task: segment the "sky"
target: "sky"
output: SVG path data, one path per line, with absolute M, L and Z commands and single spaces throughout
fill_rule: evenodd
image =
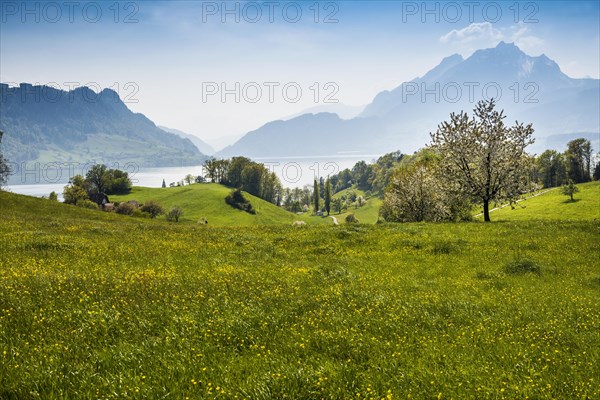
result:
M 479 48 L 495 47 L 499 41 L 513 42 L 531 56 L 543 54 L 556 61 L 567 76 L 600 78 L 600 6 L 598 1 L 483 1 L 428 2 L 396 1 L 131 1 L 116 2 L 10 1 L 2 0 L 0 4 L 0 82 L 12 84 L 22 82 L 47 84 L 64 89 L 86 85 L 95 90 L 108 87 L 116 90 L 132 111 L 143 113 L 157 124 L 191 133 L 219 147 L 270 121 L 287 117 L 315 107 L 338 105 L 365 106 L 382 90 L 390 90 L 425 73 L 446 57 L 458 52 L 466 58 Z

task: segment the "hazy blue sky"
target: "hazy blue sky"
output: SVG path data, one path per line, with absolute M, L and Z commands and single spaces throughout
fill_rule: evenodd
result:
M 366 105 L 380 91 L 393 88 L 426 72 L 447 56 L 457 52 L 467 58 L 475 49 L 495 46 L 499 41 L 514 42 L 529 55 L 545 54 L 559 63 L 564 72 L 573 77 L 600 77 L 600 9 L 597 1 L 477 2 L 340 1 L 254 2 L 152 1 L 87 3 L 71 6 L 66 2 L 12 2 L 2 0 L 0 19 L 0 81 L 5 82 L 57 83 L 67 89 L 68 82 L 95 83 L 102 87 L 119 87 L 120 96 L 139 102 L 127 104 L 132 110 L 143 113 L 158 124 L 180 129 L 210 140 L 225 136 L 240 135 L 265 123 L 323 103 L 327 94 L 334 94 L 332 98 L 349 105 Z M 230 93 L 223 102 L 219 93 L 203 99 L 203 90 L 214 89 L 212 82 L 234 90 L 236 81 L 240 83 L 240 103 Z M 263 95 L 256 103 L 256 85 L 249 84 L 244 97 L 243 86 L 256 81 Z M 303 91 L 297 103 L 293 103 L 297 86 Z M 288 101 L 281 89 L 287 83 L 297 83 L 288 87 Z M 269 101 L 269 86 L 264 82 L 272 82 L 273 103 Z

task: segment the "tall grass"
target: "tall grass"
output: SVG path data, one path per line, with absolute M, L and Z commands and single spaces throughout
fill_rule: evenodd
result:
M 453 224 L 360 225 L 311 227 L 273 226 L 230 228 L 166 223 L 92 211 L 0 192 L 0 399 L 128 398 L 339 399 L 355 398 L 554 399 L 598 398 L 600 309 L 599 222 L 550 221 Z M 531 260 L 540 273 L 512 273 L 505 268 L 516 261 Z

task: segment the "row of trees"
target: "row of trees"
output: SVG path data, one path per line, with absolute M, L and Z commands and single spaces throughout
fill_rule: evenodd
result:
M 535 163 L 532 172 L 533 179 L 540 182 L 545 187 L 556 187 L 566 184 L 570 179 L 575 183 L 583 183 L 592 180 L 592 149 L 591 142 L 586 139 L 580 138 L 570 141 L 567 146 L 567 150 L 562 154 L 554 150 L 546 150 L 535 159 Z M 593 174 L 595 179 L 600 179 L 600 160 L 596 165 Z
M 364 161 L 359 161 L 350 169 L 344 169 L 337 174 L 330 177 L 333 193 L 337 193 L 350 187 L 355 186 L 359 189 L 377 195 L 382 195 L 389 184 L 391 176 L 395 167 L 399 166 L 407 156 L 398 151 L 380 156 L 374 163 L 368 164 Z M 322 189 L 321 195 L 323 198 L 324 194 Z
M 85 177 L 78 175 L 73 176 L 65 187 L 63 192 L 64 202 L 70 204 L 76 204 L 87 199 L 93 201 L 97 204 L 101 204 L 107 195 L 118 194 L 128 194 L 131 190 L 132 184 L 127 172 L 116 169 L 110 169 L 102 164 L 97 164 L 88 170 Z
M 209 159 L 203 164 L 206 171 L 206 177 L 213 182 L 222 184 L 245 191 L 253 195 L 277 205 L 281 205 L 283 196 L 283 187 L 279 179 L 274 172 L 269 171 L 263 164 L 255 162 L 245 157 L 234 157 L 230 159 Z

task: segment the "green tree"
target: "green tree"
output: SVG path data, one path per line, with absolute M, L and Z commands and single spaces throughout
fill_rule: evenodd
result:
M 85 180 L 87 189 L 89 193 L 106 193 L 109 184 L 108 179 L 108 170 L 106 166 L 102 164 L 96 164 L 87 171 Z
M 219 161 L 214 158 L 210 158 L 205 161 L 203 165 L 205 172 L 205 176 L 206 176 L 210 179 L 212 183 L 214 183 L 218 181 L 217 169 L 217 162 Z
M 341 197 L 337 197 L 339 198 L 333 200 L 333 210 L 339 214 L 341 213 L 343 204 Z
M 369 179 L 371 170 L 368 164 L 364 161 L 359 161 L 353 166 L 352 171 L 352 175 L 354 183 L 361 189 L 369 189 L 368 184 Z
M 195 182 L 195 179 L 193 175 L 191 174 L 187 174 L 184 179 L 185 183 L 188 185 L 190 185 Z
M 314 211 L 315 215 L 319 210 L 320 206 L 320 195 L 319 186 L 316 178 L 314 179 L 313 190 L 313 203 Z
M 151 218 L 155 218 L 159 215 L 165 214 L 164 213 L 164 209 L 160 204 L 153 200 L 149 200 L 140 207 L 140 210 L 149 214 Z
M 504 125 L 504 112 L 495 110 L 496 102 L 492 99 L 488 101 L 480 101 L 474 111 L 474 117 L 470 119 L 467 113 L 451 114 L 450 121 L 441 123 L 438 127 L 437 132 L 431 135 L 432 139 L 430 149 L 440 157 L 440 171 L 445 182 L 456 187 L 474 201 L 483 203 L 484 221 L 490 222 L 489 209 L 490 202 L 514 199 L 526 189 L 528 166 L 525 148 L 534 141 L 532 137 L 534 130 L 531 124 L 526 126 L 517 122 L 512 128 Z
M 230 162 L 228 170 L 228 178 L 227 178 L 229 185 L 235 188 L 242 188 L 242 175 L 244 168 L 248 165 L 252 163 L 252 161 L 245 157 L 233 157 Z
M 162 184 L 162 188 L 166 188 L 166 183 L 164 179 L 163 178 Z
M 596 181 L 600 180 L 600 160 L 596 163 L 593 174 L 593 179 Z
M 569 141 L 567 150 L 565 154 L 567 160 L 568 170 L 568 177 L 576 183 L 581 183 L 591 181 L 591 170 L 592 150 L 591 143 L 588 139 L 581 138 Z
M 331 202 L 332 192 L 331 183 L 329 177 L 328 177 L 325 183 L 324 199 L 325 205 L 325 209 L 327 213 L 328 217 L 330 215 L 331 207 Z
M 63 193 L 64 203 L 76 205 L 80 202 L 84 200 L 89 200 L 84 177 L 80 175 L 76 175 L 69 179 L 68 184 L 64 188 Z
M 573 180 L 569 179 L 568 183 L 562 187 L 561 192 L 562 190 L 562 194 L 569 196 L 571 201 L 574 201 L 573 195 L 579 192 L 579 189 L 575 184 Z
M 56 192 L 54 191 L 52 191 L 49 195 L 48 199 L 51 201 L 58 201 L 58 196 Z
M 104 193 L 107 194 L 125 194 L 130 192 L 132 185 L 127 172 L 116 169 L 108 169 L 104 164 L 96 164 L 90 168 L 86 174 L 85 182 L 85 186 L 88 193 L 88 197 L 93 198 L 98 194 Z
M 178 222 L 179 220 L 183 215 L 183 210 L 177 206 L 173 206 L 167 214 L 166 217 L 167 221 L 171 221 Z
M 563 155 L 554 150 L 547 150 L 538 156 L 535 162 L 537 167 L 540 181 L 545 188 L 556 187 L 564 183 L 567 177 L 566 166 L 565 160 Z
M 116 169 L 108 169 L 106 172 L 106 194 L 126 194 L 130 192 L 132 187 L 132 184 L 127 172 Z
M 256 163 L 252 163 L 245 166 L 242 172 L 242 190 L 243 190 L 257 197 L 261 197 L 262 191 L 263 175 L 265 172 L 264 167 L 261 165 Z

